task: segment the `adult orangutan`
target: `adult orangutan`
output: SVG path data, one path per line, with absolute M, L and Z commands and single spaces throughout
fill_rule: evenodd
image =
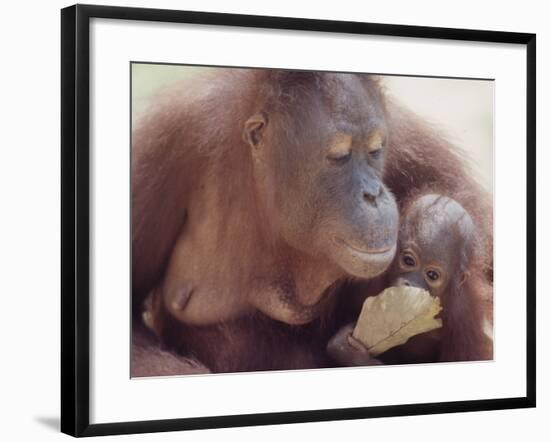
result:
M 173 90 L 137 123 L 132 142 L 132 275 L 135 322 L 139 322 L 141 309 L 148 294 L 145 319 L 166 346 L 196 358 L 214 371 L 226 371 L 321 366 L 325 354 L 319 324 L 331 323 L 330 312 L 345 283 L 353 278 L 368 280 L 382 274 L 394 259 L 398 228 L 397 203 L 416 188 L 435 182 L 449 194 L 459 190 L 468 197 L 460 203 L 481 216 L 475 220 L 489 243 L 491 234 L 491 205 L 466 169 L 460 154 L 411 115 L 386 100 L 376 79 L 367 75 L 323 73 L 276 70 L 221 69 L 197 79 L 192 88 Z

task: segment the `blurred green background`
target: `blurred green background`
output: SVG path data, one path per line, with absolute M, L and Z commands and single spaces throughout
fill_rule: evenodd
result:
M 473 173 L 476 178 L 489 192 L 493 193 L 493 151 L 494 81 L 481 80 L 426 78 L 399 76 L 382 76 L 387 93 L 422 117 L 451 141 L 464 150 Z M 169 87 L 171 83 L 186 79 L 192 84 L 193 78 L 205 71 L 213 68 L 186 66 L 133 63 L 132 68 L 132 118 L 133 122 L 144 111 L 159 90 Z

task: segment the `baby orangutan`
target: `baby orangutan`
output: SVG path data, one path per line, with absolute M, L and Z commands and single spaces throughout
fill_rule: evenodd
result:
M 438 297 L 443 308 L 439 315 L 443 324 L 441 328 L 414 336 L 406 342 L 379 355 L 379 360 L 371 358 L 365 346 L 351 335 L 356 323 L 344 326 L 329 342 L 327 347 L 328 355 L 339 364 L 345 366 L 451 361 L 475 361 L 492 359 L 492 286 L 484 274 L 488 258 L 478 237 L 475 226 L 469 213 L 454 199 L 436 194 L 424 194 L 405 203 L 402 213 L 397 256 L 384 279 L 384 286 L 411 286 L 429 291 L 432 296 Z M 363 299 L 379 293 L 363 292 Z

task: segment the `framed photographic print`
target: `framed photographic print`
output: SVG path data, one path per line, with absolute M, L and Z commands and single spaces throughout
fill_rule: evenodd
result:
M 79 5 L 62 9 L 62 431 L 75 436 L 86 436 L 530 407 L 535 407 L 535 35 L 531 34 L 195 12 Z

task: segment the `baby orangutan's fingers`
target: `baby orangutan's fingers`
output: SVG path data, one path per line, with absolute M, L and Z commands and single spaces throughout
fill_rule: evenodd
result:
M 155 297 L 156 290 L 152 290 L 147 297 L 144 302 L 144 309 L 142 315 L 142 319 L 147 328 L 154 332 L 154 333 L 158 335 L 158 332 L 155 319 L 158 313 L 155 308 Z
M 347 337 L 348 342 L 351 347 L 352 347 L 360 353 L 364 354 L 368 354 L 368 350 L 367 349 L 360 341 L 355 338 L 354 338 L 352 333 L 353 329 L 349 333 Z
M 173 311 L 180 311 L 184 310 L 187 305 L 192 294 L 194 289 L 193 285 L 190 283 L 185 283 L 179 287 L 178 291 L 174 293 L 172 297 L 171 306 Z
M 354 322 L 341 328 L 330 340 L 327 345 L 327 352 L 332 359 L 342 366 L 360 366 L 381 365 L 382 362 L 371 357 L 366 347 L 351 335 L 355 327 Z

